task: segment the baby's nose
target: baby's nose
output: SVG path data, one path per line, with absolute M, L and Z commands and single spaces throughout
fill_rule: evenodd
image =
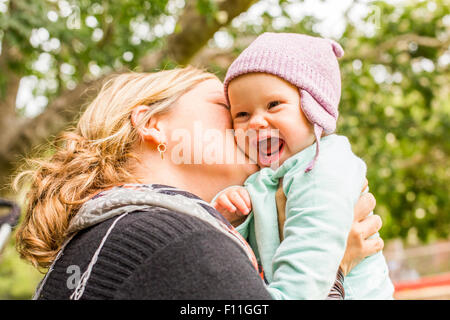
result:
M 249 128 L 252 129 L 257 129 L 266 128 L 268 127 L 268 123 L 264 116 L 259 114 L 256 114 L 251 117 L 249 124 Z

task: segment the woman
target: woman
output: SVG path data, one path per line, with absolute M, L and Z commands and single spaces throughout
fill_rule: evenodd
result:
M 269 299 L 270 295 L 255 269 L 255 258 L 248 246 L 227 222 L 208 204 L 217 192 L 231 185 L 241 184 L 256 169 L 235 146 L 221 81 L 214 75 L 190 67 L 151 74 L 127 73 L 113 77 L 103 87 L 81 117 L 75 129 L 62 135 L 61 144 L 50 159 L 34 161 L 35 168 L 19 175 L 15 181 L 16 189 L 23 177 L 30 177 L 31 187 L 27 197 L 28 205 L 25 218 L 17 234 L 18 250 L 22 257 L 30 261 L 37 267 L 50 268 L 35 296 L 40 299 Z M 367 238 L 381 227 L 380 219 L 376 216 L 365 218 L 375 205 L 373 196 L 362 196 L 355 208 L 355 222 L 341 266 L 345 274 L 364 257 L 382 249 L 382 239 L 372 240 Z M 233 161 L 206 161 L 199 150 L 216 155 L 233 155 Z M 223 140 L 207 143 L 205 137 L 210 137 L 212 132 L 221 132 Z

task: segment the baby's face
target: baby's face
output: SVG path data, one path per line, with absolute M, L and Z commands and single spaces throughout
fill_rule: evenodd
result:
M 308 121 L 300 107 L 300 96 L 298 88 L 276 76 L 264 73 L 249 73 L 233 79 L 228 86 L 228 92 L 230 104 L 230 110 L 237 144 L 252 160 L 257 162 L 260 167 L 269 167 L 276 168 L 291 156 L 299 152 L 314 143 L 314 133 L 312 124 Z

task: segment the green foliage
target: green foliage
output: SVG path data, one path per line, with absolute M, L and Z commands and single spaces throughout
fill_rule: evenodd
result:
M 423 241 L 448 237 L 450 228 L 449 169 L 450 141 L 448 137 L 450 132 L 449 65 L 439 64 L 439 58 L 449 48 L 427 46 L 417 37 L 413 37 L 405 45 L 398 41 L 382 55 L 367 59 L 363 55 L 355 65 L 354 60 L 344 60 L 342 65 L 343 75 L 343 91 L 339 132 L 348 136 L 352 142 L 354 149 L 368 164 L 368 177 L 372 191 L 377 199 L 377 212 L 382 215 L 384 222 L 382 234 L 386 239 L 416 237 Z M 380 27 L 370 39 L 360 35 L 355 27 L 349 25 L 342 38 L 343 47 L 355 38 L 359 47 L 368 46 L 373 53 L 391 39 L 399 39 L 406 34 L 438 39 L 443 35 L 450 36 L 449 27 L 443 24 L 444 17 L 448 17 L 450 10 L 447 1 L 437 1 L 435 11 L 428 10 L 426 2 L 419 3 L 413 2 L 399 9 L 383 2 L 376 2 L 381 11 Z
M 214 1 L 210 0 L 198 0 L 196 4 L 197 4 L 197 9 L 202 15 L 209 16 L 213 16 L 213 15 L 217 10 L 217 5 Z
M 79 82 L 95 78 L 99 75 L 124 66 L 132 70 L 137 68 L 139 60 L 149 50 L 158 46 L 167 32 L 164 28 L 164 23 L 170 15 L 167 9 L 168 0 L 145 1 L 139 0 L 115 1 L 84 0 L 80 1 L 60 0 L 47 1 L 11 0 L 7 12 L 0 12 L 0 32 L 7 43 L 19 49 L 20 54 L 15 60 L 11 60 L 9 67 L 20 75 L 34 75 L 40 79 L 57 84 L 46 86 L 38 93 L 46 96 L 50 99 L 66 88 L 72 88 Z M 36 69 L 34 63 L 44 54 L 50 61 L 50 69 L 43 72 Z
M 13 245 L 13 241 L 11 241 L 11 245 L 6 248 L 2 254 L 0 260 L 0 300 L 7 299 L 30 299 L 38 283 L 42 279 L 43 274 L 39 273 L 34 267 L 20 259 L 18 254 Z

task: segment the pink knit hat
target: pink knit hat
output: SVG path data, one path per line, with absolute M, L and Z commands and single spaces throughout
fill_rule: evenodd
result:
M 314 129 L 317 147 L 314 159 L 307 168 L 306 172 L 312 169 L 319 154 L 319 143 L 322 132 L 329 134 L 335 131 L 341 92 L 341 82 L 339 66 L 336 58 L 340 58 L 344 53 L 342 47 L 333 40 L 292 33 L 263 33 L 246 48 L 231 65 L 228 70 L 224 82 L 225 93 L 228 104 L 228 86 L 231 80 L 243 74 L 261 72 L 275 75 L 298 87 L 300 92 L 302 110 L 309 121 L 314 124 Z

